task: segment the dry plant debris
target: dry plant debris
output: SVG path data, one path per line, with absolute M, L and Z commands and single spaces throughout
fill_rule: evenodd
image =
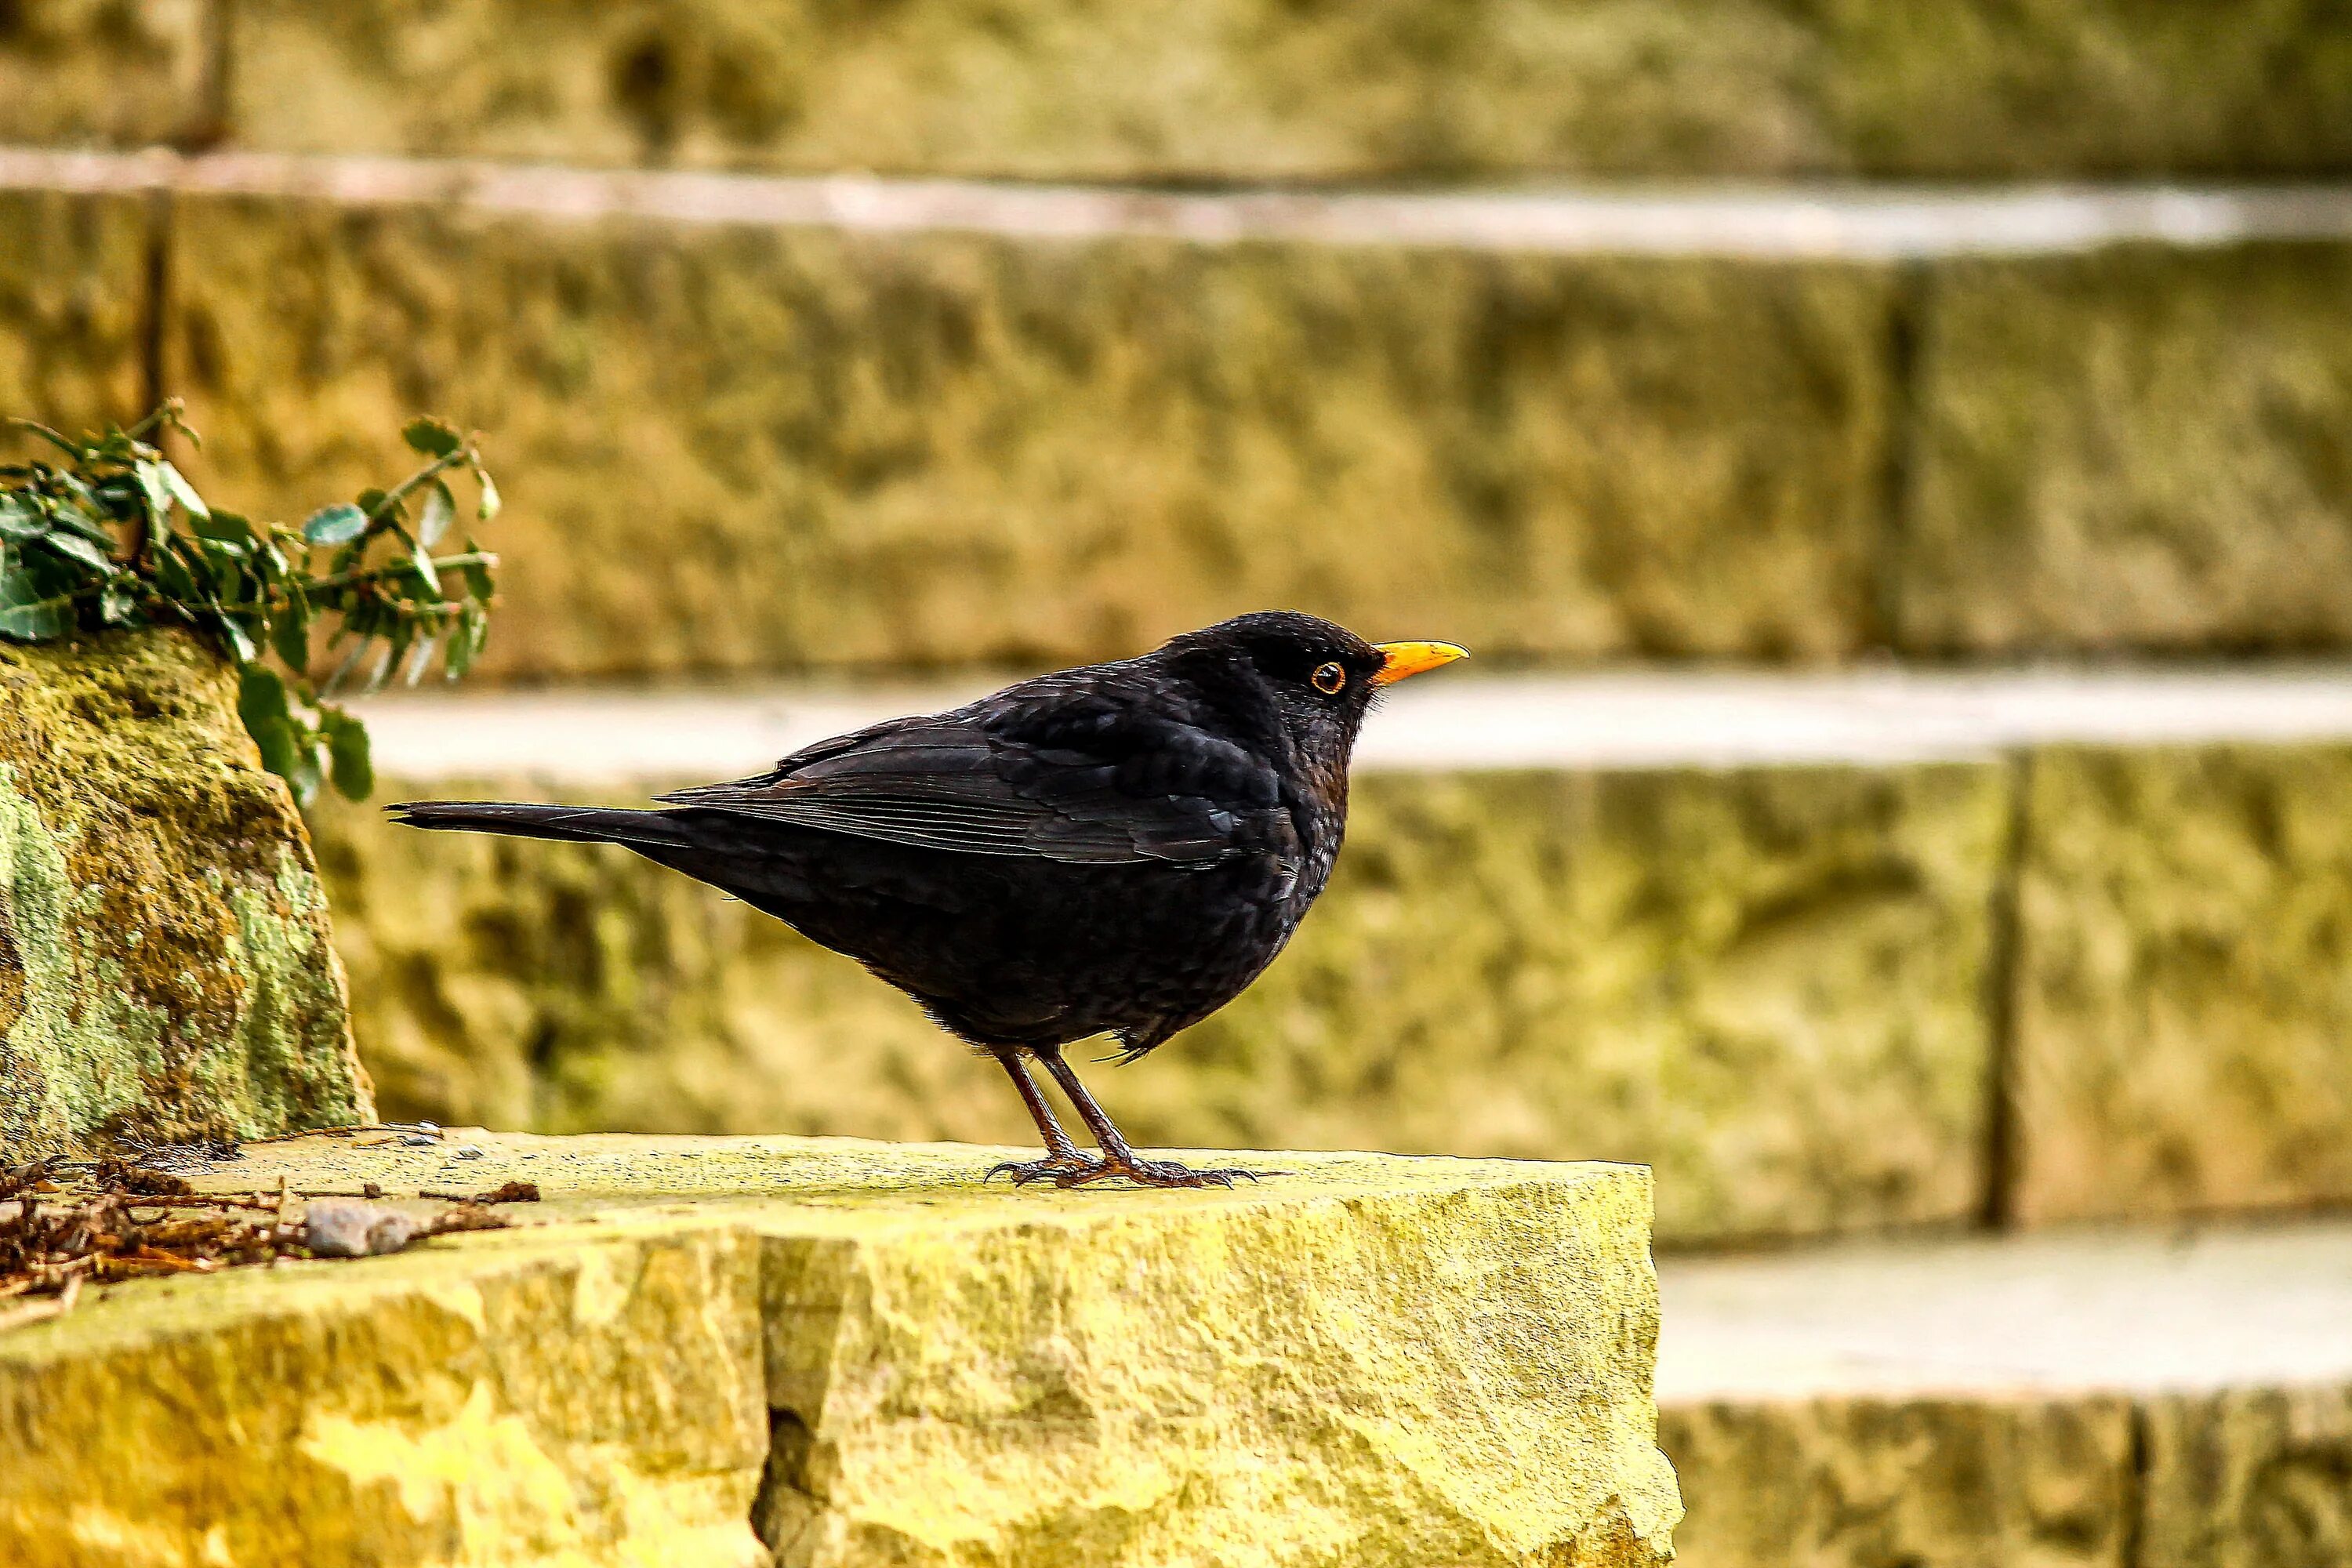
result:
M 374 1201 L 382 1189 L 369 1183 L 362 1194 L 292 1192 L 282 1181 L 277 1193 L 236 1195 L 199 1193 L 183 1178 L 143 1163 L 110 1158 L 82 1164 L 52 1159 L 0 1170 L 0 1332 L 70 1311 L 85 1286 L 304 1258 L 363 1257 L 393 1252 L 428 1236 L 509 1226 L 490 1205 L 539 1199 L 535 1185 L 518 1182 L 473 1196 L 419 1193 L 419 1198 L 453 1199 L 452 1207 L 425 1216 Z

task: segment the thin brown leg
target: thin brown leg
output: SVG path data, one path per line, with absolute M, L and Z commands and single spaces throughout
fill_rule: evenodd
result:
M 1231 1186 L 1235 1178 L 1257 1179 L 1257 1173 L 1237 1168 L 1195 1170 L 1174 1162 L 1147 1159 L 1136 1153 L 1064 1058 L 1059 1047 L 1048 1047 L 1034 1053 L 1066 1094 L 1103 1151 L 1103 1157 L 1085 1168 L 1055 1175 L 1056 1185 L 1069 1187 L 1112 1176 L 1123 1176 L 1139 1185 L 1160 1187 Z
M 1047 1177 L 1057 1178 L 1092 1169 L 1098 1162 L 1079 1150 L 1059 1123 L 1050 1105 L 1024 1065 L 1016 1047 L 991 1051 L 1012 1079 L 1045 1142 L 1048 1157 L 1043 1161 L 1001 1163 L 984 1174 L 984 1182 L 1000 1173 L 1009 1174 L 1016 1186 Z

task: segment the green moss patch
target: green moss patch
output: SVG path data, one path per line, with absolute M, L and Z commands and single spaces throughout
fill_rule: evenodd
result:
M 369 1094 L 349 1045 L 341 978 L 306 835 L 279 783 L 262 771 L 236 718 L 226 668 L 190 637 L 146 633 L 38 649 L 0 645 L 0 1144 L 14 1153 L 47 1153 L 130 1138 L 173 1140 L 256 1134 L 348 1121 L 368 1112 Z

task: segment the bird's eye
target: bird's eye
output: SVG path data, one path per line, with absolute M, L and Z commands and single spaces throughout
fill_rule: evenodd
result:
M 1312 674 L 1312 684 L 1319 690 L 1327 694 L 1336 694 L 1345 686 L 1347 677 L 1343 667 L 1337 662 L 1326 662 L 1318 667 Z

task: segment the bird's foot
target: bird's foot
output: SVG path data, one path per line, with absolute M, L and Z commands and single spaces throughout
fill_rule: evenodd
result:
M 1028 1162 L 1006 1161 L 992 1167 L 983 1175 L 983 1183 L 1002 1174 L 1008 1175 L 1016 1188 L 1041 1180 L 1053 1180 L 1062 1185 L 1075 1184 L 1069 1178 L 1084 1179 L 1084 1173 L 1094 1169 L 1099 1163 L 1093 1156 L 1073 1150 Z
M 1241 1168 L 1216 1168 L 1194 1169 L 1178 1163 L 1131 1155 L 1108 1155 L 1092 1163 L 1086 1168 L 1055 1175 L 1055 1185 L 1066 1189 L 1119 1176 L 1139 1186 L 1160 1188 L 1232 1187 L 1237 1178 L 1257 1183 L 1260 1173 Z

